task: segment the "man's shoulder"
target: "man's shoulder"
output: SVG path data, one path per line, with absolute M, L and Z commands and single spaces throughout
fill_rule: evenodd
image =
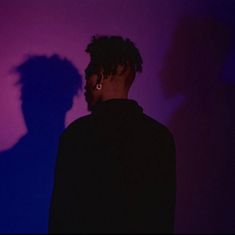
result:
M 171 132 L 168 127 L 156 120 L 146 114 L 143 114 L 143 122 L 145 123 L 145 127 L 148 129 L 149 133 L 149 134 L 156 135 L 161 135 L 162 137 L 166 137 L 168 139 L 172 139 L 173 141 L 173 136 Z
M 67 126 L 64 130 L 61 135 L 61 137 L 72 136 L 82 132 L 88 128 L 91 124 L 92 119 L 92 115 L 85 115 L 87 116 L 83 116 L 75 120 Z

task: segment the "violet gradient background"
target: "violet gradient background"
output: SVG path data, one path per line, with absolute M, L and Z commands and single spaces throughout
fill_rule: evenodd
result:
M 134 41 L 143 56 L 144 65 L 142 74 L 137 76 L 136 80 L 130 92 L 130 97 L 138 101 L 147 114 L 169 127 L 175 137 L 177 150 L 177 199 L 175 229 L 175 233 L 200 233 L 235 232 L 234 173 L 234 165 L 232 145 L 234 126 L 231 116 L 234 112 L 230 111 L 233 105 L 235 79 L 234 74 L 235 56 L 232 36 L 224 36 L 218 33 L 219 41 L 212 51 L 207 51 L 208 45 L 198 44 L 192 49 L 191 45 L 194 33 L 197 41 L 200 34 L 200 27 L 204 28 L 199 41 L 203 42 L 203 37 L 210 28 L 214 21 L 222 23 L 227 30 L 234 31 L 235 17 L 235 1 L 165 0 L 49 0 L 36 1 L 28 0 L 0 0 L 0 106 L 1 115 L 0 124 L 0 151 L 10 149 L 27 131 L 21 110 L 20 89 L 14 84 L 17 79 L 16 75 L 9 72 L 13 67 L 22 63 L 26 55 L 51 55 L 55 53 L 72 61 L 82 74 L 87 64 L 89 59 L 84 50 L 93 34 L 112 34 L 127 37 Z M 214 53 L 216 58 L 218 45 L 224 53 L 218 54 L 218 58 L 222 58 L 220 62 L 214 61 L 211 68 L 218 67 L 218 73 L 222 83 L 210 80 L 214 75 L 210 74 L 209 78 L 197 71 L 206 71 L 200 62 L 209 53 Z M 85 98 L 81 95 L 74 98 L 73 108 L 66 114 L 66 126 L 77 118 L 87 114 Z M 192 87 L 203 87 L 198 90 L 187 87 L 177 87 L 179 83 L 185 84 L 191 73 L 199 77 Z M 40 225 L 40 229 L 36 228 L 32 232 L 46 232 L 46 223 Z M 231 47 L 223 49 L 223 43 L 227 43 L 226 38 L 230 39 Z M 215 83 L 217 88 L 210 89 L 204 94 L 204 87 L 209 88 Z M 218 150 L 210 150 L 218 145 L 223 146 Z M 5 230 L 0 220 L 0 233 Z M 194 91 L 196 95 L 192 100 L 189 96 Z M 196 55 L 192 54 L 202 50 L 204 54 Z M 220 132 L 212 131 L 219 127 Z M 210 113 L 203 114 L 210 108 Z M 21 227 L 18 232 L 25 232 Z M 209 131 L 211 134 L 203 138 Z M 224 112 L 226 120 L 222 119 Z M 187 151 L 183 149 L 184 142 Z M 215 155 L 219 150 L 221 154 Z M 196 125 L 204 126 L 203 129 Z M 195 21 L 198 26 L 194 27 Z M 187 80 L 176 80 L 182 78 Z M 196 97 L 203 97 L 201 100 Z M 224 149 L 227 149 L 226 156 Z M 166 82 L 162 82 L 164 77 Z

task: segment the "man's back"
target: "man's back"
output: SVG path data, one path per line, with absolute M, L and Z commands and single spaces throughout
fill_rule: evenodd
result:
M 176 182 L 175 169 L 175 155 L 174 142 L 170 133 L 166 128 L 143 113 L 141 108 L 134 100 L 120 99 L 114 99 L 105 101 L 96 105 L 91 115 L 79 119 L 69 126 L 62 135 L 59 150 L 55 186 L 51 208 L 49 232 L 70 233 L 111 233 L 115 232 L 124 233 L 173 233 Z

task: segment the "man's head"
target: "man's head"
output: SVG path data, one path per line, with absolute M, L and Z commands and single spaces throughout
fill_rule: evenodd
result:
M 138 50 L 135 46 L 133 42 L 128 39 L 124 39 L 119 36 L 93 36 L 91 43 L 86 47 L 86 52 L 90 54 L 90 62 L 85 70 L 86 78 L 85 94 L 88 105 L 88 109 L 92 110 L 93 106 L 98 102 L 110 99 L 121 98 L 127 98 L 129 90 L 135 77 L 136 72 L 142 72 L 142 59 L 140 54 Z

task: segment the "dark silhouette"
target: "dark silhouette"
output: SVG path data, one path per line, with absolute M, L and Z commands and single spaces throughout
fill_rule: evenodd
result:
M 235 119 L 235 113 L 234 109 L 235 93 L 234 85 L 222 77 L 224 65 L 232 47 L 233 41 L 233 33 L 230 27 L 227 26 L 212 17 L 185 17 L 180 22 L 174 34 L 172 43 L 165 58 L 165 64 L 161 72 L 161 82 L 167 97 L 173 97 L 178 94 L 182 94 L 184 99 L 181 105 L 173 114 L 170 120 L 169 127 L 172 131 L 175 137 L 177 153 L 177 180 L 176 227 L 176 233 L 226 233 L 235 232 L 235 173 L 234 147 L 235 135 L 234 121 Z
M 172 233 L 174 229 L 175 189 L 175 156 L 174 141 L 168 129 L 143 113 L 143 109 L 138 105 L 136 101 L 127 99 L 129 89 L 135 77 L 135 73 L 142 70 L 142 60 L 137 49 L 131 41 L 115 36 L 104 36 L 93 38 L 86 51 L 91 55 L 91 61 L 86 70 L 86 99 L 88 103 L 88 108 L 92 111 L 90 115 L 80 118 L 70 125 L 63 133 L 60 141 L 54 192 L 52 200 L 49 233 L 168 233 Z
M 0 154 L 0 220 L 0 233 L 47 233 L 48 223 L 49 203 L 53 184 L 54 168 L 59 134 L 61 134 L 65 126 L 65 117 L 66 113 L 72 106 L 73 98 L 82 86 L 82 82 L 81 77 L 78 71 L 69 60 L 60 58 L 57 54 L 50 57 L 44 56 L 30 56 L 25 62 L 18 66 L 15 70 L 20 76 L 18 83 L 21 87 L 22 110 L 28 131 L 27 134 L 20 139 L 17 144 L 10 149 Z

